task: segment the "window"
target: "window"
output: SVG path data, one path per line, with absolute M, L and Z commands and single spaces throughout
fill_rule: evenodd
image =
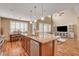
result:
M 45 24 L 41 23 L 39 25 L 39 32 L 43 33 L 44 31 L 44 26 L 43 25 Z
M 48 32 L 48 24 L 44 24 L 44 32 Z
M 49 24 L 44 24 L 44 32 L 51 32 L 51 25 Z
M 35 34 L 35 24 L 33 22 L 32 27 L 32 34 Z
M 46 23 L 40 23 L 39 26 L 39 32 L 44 33 L 51 32 L 51 25 Z
M 26 34 L 26 33 L 28 30 L 28 23 L 24 22 L 15 21 L 11 21 L 10 26 L 10 32 L 16 31 L 19 30 L 23 33 L 21 34 Z
M 16 28 L 15 24 L 17 24 L 13 21 L 12 23 L 11 21 L 10 28 L 10 32 L 12 32 L 17 29 Z

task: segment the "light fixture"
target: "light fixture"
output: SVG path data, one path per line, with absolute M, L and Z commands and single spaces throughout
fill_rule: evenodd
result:
M 44 20 L 44 17 L 41 17 L 41 20 Z
M 35 9 L 34 14 L 34 18 L 33 22 L 37 22 L 36 18 L 37 18 L 36 14 L 36 10 L 37 6 L 34 6 L 34 11 Z
M 62 10 L 56 13 L 58 14 L 56 15 L 60 16 L 64 15 L 64 11 Z
M 42 8 L 42 15 L 41 20 L 44 20 L 43 13 L 43 4 L 41 8 Z
M 31 19 L 30 24 L 32 24 L 37 22 L 36 17 L 36 6 L 34 6 L 34 16 L 31 9 L 30 12 L 31 14 L 30 19 Z
M 30 21 L 30 24 L 32 24 L 32 21 Z
M 32 16 L 31 18 L 32 15 L 32 10 L 30 10 L 30 19 L 31 19 L 30 24 L 34 23 L 32 21 Z
M 10 9 L 11 12 L 15 10 L 14 9 Z
M 38 7 L 34 6 L 34 20 L 36 17 L 36 8 Z
M 35 24 L 37 21 L 38 20 L 34 20 Z

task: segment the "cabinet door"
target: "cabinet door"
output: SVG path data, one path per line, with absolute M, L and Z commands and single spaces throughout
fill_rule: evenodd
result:
M 31 55 L 32 56 L 39 56 L 39 43 L 32 40 L 31 39 L 30 45 L 31 53 L 30 51 Z
M 24 48 L 26 51 L 26 43 L 27 39 L 24 39 Z
M 25 50 L 25 37 L 23 37 L 22 40 L 22 46 Z
M 21 42 L 22 48 L 23 46 L 23 39 L 22 37 Z
M 45 44 L 42 44 L 42 50 L 41 48 L 42 52 L 42 56 L 52 56 L 54 52 L 52 51 L 54 51 L 53 48 L 54 50 L 52 43 L 52 41 Z
M 30 55 L 30 41 L 27 37 L 26 41 L 26 45 L 25 43 L 26 48 L 25 48 L 28 54 Z

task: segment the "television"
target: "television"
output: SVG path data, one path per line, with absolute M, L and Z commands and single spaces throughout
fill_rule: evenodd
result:
M 67 32 L 67 26 L 57 26 L 57 31 L 60 32 Z

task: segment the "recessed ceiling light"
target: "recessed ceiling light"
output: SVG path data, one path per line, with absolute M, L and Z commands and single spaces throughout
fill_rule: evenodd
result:
M 36 6 L 33 7 L 36 8 Z
M 14 9 L 10 9 L 10 11 L 14 11 Z

